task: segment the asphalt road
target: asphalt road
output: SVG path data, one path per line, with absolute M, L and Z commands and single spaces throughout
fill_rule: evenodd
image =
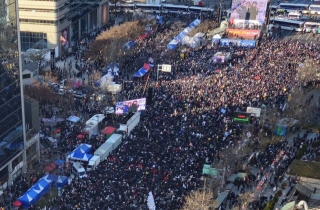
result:
M 311 42 L 318 44 L 319 44 L 319 41 L 317 41 L 317 38 L 320 39 L 320 34 L 315 34 L 315 37 L 313 33 L 307 33 L 303 34 L 302 32 L 294 32 L 286 30 L 281 30 L 281 35 L 280 39 L 284 39 L 285 40 L 289 39 L 294 40 L 298 40 L 304 43 Z

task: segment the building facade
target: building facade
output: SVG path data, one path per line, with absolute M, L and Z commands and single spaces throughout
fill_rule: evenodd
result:
M 68 50 L 72 46 L 72 42 L 80 39 L 85 34 L 89 33 L 97 27 L 103 26 L 108 20 L 108 14 L 109 8 L 107 0 L 93 0 L 89 1 L 79 0 L 19 0 L 19 11 L 21 35 L 21 47 L 23 52 L 29 49 L 39 49 L 43 48 L 54 49 L 58 46 L 60 54 L 65 50 Z
M 28 156 L 34 156 L 34 154 L 39 154 L 40 150 L 39 137 L 39 132 L 34 132 L 33 128 L 26 130 L 24 112 L 24 103 L 20 54 L 19 29 L 16 0 L 0 0 L 0 184 L 0 195 L 3 188 L 10 186 L 15 178 L 21 173 L 27 171 L 27 164 Z

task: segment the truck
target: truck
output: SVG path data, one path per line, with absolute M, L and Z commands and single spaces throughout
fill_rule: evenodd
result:
M 84 168 L 81 164 L 80 162 L 74 162 L 72 166 L 72 172 L 74 175 L 79 177 L 80 178 L 87 177 L 86 172 Z
M 105 143 L 108 143 L 113 145 L 113 147 L 112 147 L 114 151 L 122 142 L 122 135 L 118 134 L 112 134 L 106 141 Z
M 109 155 L 113 150 L 113 145 L 109 143 L 106 143 L 106 142 L 100 146 L 94 153 L 94 156 L 100 156 L 100 161 L 102 161 L 106 160 Z
M 89 136 L 90 139 L 93 134 L 97 134 L 99 131 L 100 129 L 98 128 L 102 126 L 105 118 L 104 114 L 97 114 L 92 117 L 86 122 L 86 126 L 83 130 L 82 133 Z
M 130 135 L 131 131 L 135 128 L 140 121 L 140 118 L 141 112 L 138 112 L 134 113 L 129 113 L 126 117 L 126 118 L 121 121 L 119 128 L 118 128 L 116 133 L 122 135 L 123 139 L 127 139 L 125 138 Z
M 89 161 L 87 167 L 87 171 L 95 170 L 98 165 L 99 165 L 101 160 L 100 157 L 101 156 L 96 156 L 96 155 L 92 157 Z

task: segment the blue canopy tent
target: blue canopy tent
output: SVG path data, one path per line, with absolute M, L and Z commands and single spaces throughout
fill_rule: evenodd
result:
M 68 182 L 68 177 L 64 176 L 58 176 L 57 179 L 57 187 L 64 187 Z
M 51 186 L 63 187 L 64 186 L 68 183 L 68 178 L 65 176 L 59 176 L 50 174 L 43 177 L 43 178 L 48 181 L 51 182 L 52 185 Z
M 49 183 L 51 182 L 42 178 L 36 183 L 25 193 L 18 199 L 22 204 L 22 205 L 24 208 L 28 208 L 30 205 L 34 205 L 38 200 L 50 190 L 50 186 Z
M 86 153 L 90 153 L 92 150 L 92 145 L 87 144 L 83 143 L 78 147 Z
M 197 19 L 195 20 L 191 23 L 178 35 L 171 41 L 169 43 L 167 46 L 167 48 L 171 50 L 175 49 L 178 45 L 178 43 L 180 43 L 183 39 L 186 35 L 187 36 L 190 31 L 191 31 L 197 26 L 201 23 L 201 20 Z
M 34 190 L 30 188 L 27 192 L 22 195 L 18 200 L 22 203 L 22 207 L 27 209 L 31 205 L 35 204 L 35 203 L 42 197 L 38 195 Z
M 61 166 L 65 161 L 61 160 L 62 159 L 57 159 L 57 161 L 56 159 L 54 163 L 57 165 Z
M 78 148 L 74 150 L 74 151 L 69 154 L 67 158 L 71 158 L 75 160 L 77 160 L 88 161 L 92 156 L 92 155 L 85 153 L 83 149 L 82 151 L 82 149 L 78 147 Z
M 50 182 L 51 182 L 50 180 L 46 180 L 42 178 L 39 181 L 32 186 L 32 189 L 39 194 L 41 198 L 44 194 L 46 194 L 50 189 Z

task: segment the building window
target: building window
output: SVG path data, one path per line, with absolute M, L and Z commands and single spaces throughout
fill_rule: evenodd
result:
M 25 51 L 29 49 L 42 49 L 47 48 L 47 35 L 46 33 L 36 32 L 30 32 L 22 31 L 20 32 L 21 42 L 21 47 L 22 51 Z
M 28 24 L 41 25 L 57 25 L 57 21 L 46 20 L 42 20 L 28 19 L 20 19 L 20 23 Z
M 28 74 L 23 74 L 23 79 L 30 79 L 31 78 L 31 74 L 30 73 Z

